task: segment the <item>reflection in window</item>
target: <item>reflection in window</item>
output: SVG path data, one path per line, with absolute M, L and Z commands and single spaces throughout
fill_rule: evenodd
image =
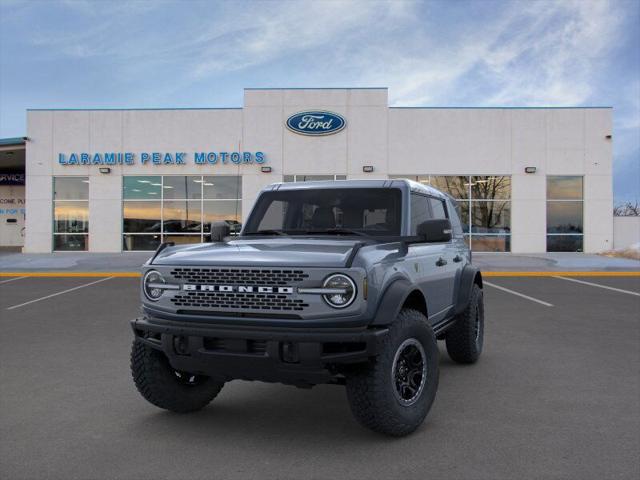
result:
M 242 194 L 242 181 L 240 176 L 229 176 L 221 177 L 205 176 L 203 179 L 203 199 L 234 199 L 241 198 Z
M 202 212 L 202 202 L 190 200 L 165 200 L 163 203 L 163 230 L 166 234 L 168 232 L 195 233 L 199 234 L 201 232 Z
M 202 185 L 203 181 L 201 176 L 166 176 L 162 178 L 163 199 L 200 199 L 202 194 Z
M 187 176 L 123 176 L 123 250 L 154 250 L 161 242 L 188 243 L 198 243 L 206 240 L 206 236 L 210 231 L 210 223 L 216 221 L 224 221 L 229 224 L 232 235 L 240 232 L 242 179 L 238 176 L 210 176 L 191 175 Z
M 582 200 L 583 196 L 583 178 L 580 176 L 547 176 L 547 200 Z
M 123 237 L 123 251 L 134 251 L 153 250 L 157 249 L 160 244 L 161 237 L 160 234 L 154 235 L 136 235 L 125 234 Z
M 450 195 L 457 200 L 457 208 L 461 221 L 462 230 L 465 234 L 472 233 L 465 237 L 473 250 L 480 251 L 510 251 L 510 230 L 511 210 L 510 206 L 511 192 L 511 177 L 502 175 L 460 175 L 456 176 L 438 175 L 394 175 L 389 178 L 407 178 L 435 188 Z M 492 244 L 490 240 L 492 235 L 501 236 Z M 473 242 L 478 236 L 478 243 Z
M 65 201 L 63 202 L 55 202 L 54 211 L 54 233 L 88 233 L 88 201 Z
M 583 235 L 547 235 L 547 252 L 579 252 L 583 251 Z
M 582 202 L 570 201 L 547 201 L 547 233 L 552 234 L 572 234 L 583 233 L 583 207 Z
M 161 176 L 125 176 L 123 179 L 123 199 L 127 200 L 132 199 L 146 199 L 159 200 L 161 197 Z
M 547 176 L 547 252 L 554 252 L 583 251 L 583 178 L 579 176 Z
M 472 233 L 480 233 L 484 234 L 491 233 L 500 233 L 504 234 L 510 232 L 510 202 L 506 201 L 471 201 L 472 221 L 471 229 Z
M 510 235 L 473 235 L 471 240 L 472 249 L 478 252 L 482 251 L 487 252 L 510 252 Z
M 471 193 L 470 198 L 476 200 L 508 200 L 511 196 L 511 177 L 507 176 L 472 176 L 470 183 Z
M 53 251 L 83 251 L 88 249 L 89 215 L 88 199 L 89 195 L 89 177 L 53 177 L 53 199 L 54 220 L 53 229 Z
M 138 233 L 161 232 L 161 210 L 159 201 L 125 201 L 123 207 L 123 231 L 126 233 Z
M 210 227 L 212 222 L 226 221 L 231 227 L 231 234 L 238 233 L 240 229 L 241 207 L 241 201 L 231 200 L 233 201 L 205 201 L 203 205 L 203 213 L 204 231 L 208 233 L 210 232 Z
M 54 177 L 54 200 L 88 200 L 89 194 L 89 181 L 88 177 Z
M 419 177 L 420 182 L 431 186 L 451 196 L 456 199 L 465 199 L 469 198 L 469 177 L 465 176 L 430 176 L 426 177 Z

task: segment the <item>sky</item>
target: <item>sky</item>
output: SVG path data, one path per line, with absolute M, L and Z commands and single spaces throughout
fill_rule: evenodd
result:
M 614 110 L 614 192 L 616 203 L 640 200 L 640 0 L 495 1 L 491 0 L 406 2 L 360 1 L 172 1 L 137 0 L 128 2 L 104 0 L 53 1 L 43 0 L 0 0 L 0 138 L 26 135 L 25 109 L 35 108 L 242 107 L 244 87 L 388 87 L 391 106 L 612 106 Z

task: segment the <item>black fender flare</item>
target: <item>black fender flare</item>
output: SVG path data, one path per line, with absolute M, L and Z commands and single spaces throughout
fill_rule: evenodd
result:
M 408 297 L 417 287 L 404 278 L 400 278 L 393 281 L 386 289 L 378 306 L 376 313 L 371 325 L 389 325 L 394 321 L 401 309 L 405 301 Z
M 472 288 L 477 278 L 480 288 L 483 288 L 481 271 L 478 268 L 470 264 L 469 264 L 464 267 L 460 277 L 458 292 L 455 310 L 455 315 L 462 313 L 466 308 L 469 302 Z

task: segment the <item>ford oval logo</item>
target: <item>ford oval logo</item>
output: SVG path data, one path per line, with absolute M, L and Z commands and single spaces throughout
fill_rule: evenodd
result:
M 334 134 L 342 130 L 346 125 L 346 121 L 341 115 L 326 111 L 307 111 L 294 114 L 287 119 L 286 125 L 293 132 L 304 135 L 317 136 Z

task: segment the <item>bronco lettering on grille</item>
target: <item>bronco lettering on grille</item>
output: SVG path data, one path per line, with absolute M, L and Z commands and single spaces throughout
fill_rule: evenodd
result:
M 181 288 L 185 291 L 214 292 L 233 293 L 231 292 L 244 293 L 263 293 L 270 294 L 274 293 L 279 294 L 293 294 L 293 287 L 283 286 L 255 286 L 233 285 L 204 285 L 184 284 Z

